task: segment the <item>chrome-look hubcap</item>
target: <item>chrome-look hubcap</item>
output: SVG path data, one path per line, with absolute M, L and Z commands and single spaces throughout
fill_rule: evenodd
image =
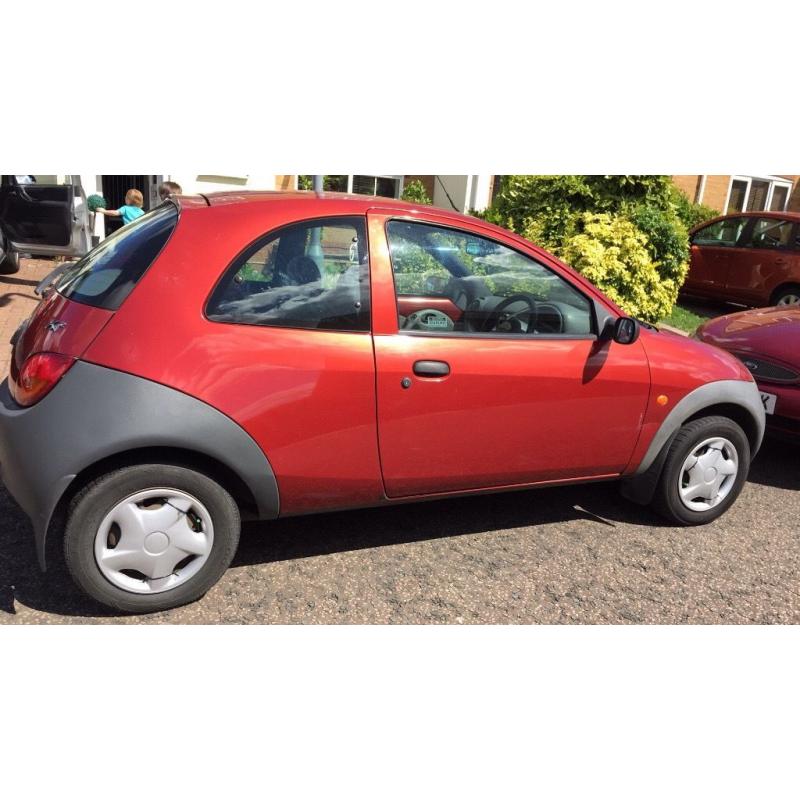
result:
M 153 594 L 172 589 L 188 581 L 201 569 L 211 552 L 213 544 L 213 525 L 207 509 L 193 496 L 175 489 L 157 488 L 139 492 L 121 501 L 105 516 L 96 533 L 94 547 L 96 561 L 103 575 L 114 585 L 127 591 L 142 594 Z
M 778 301 L 777 305 L 781 306 L 786 305 L 793 305 L 800 304 L 800 295 L 796 294 L 786 294 Z
M 706 511 L 716 506 L 727 497 L 735 483 L 739 466 L 737 450 L 730 441 L 721 437 L 716 437 L 705 440 L 696 446 L 685 459 L 678 477 L 678 491 L 683 504 L 692 511 Z

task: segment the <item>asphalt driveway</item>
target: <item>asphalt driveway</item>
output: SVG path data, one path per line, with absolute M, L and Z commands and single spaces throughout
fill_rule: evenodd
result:
M 756 461 L 742 497 L 723 518 L 704 528 L 684 529 L 666 526 L 654 515 L 621 499 L 614 484 L 559 488 L 310 517 L 247 525 L 233 567 L 201 601 L 183 608 L 144 617 L 115 617 L 78 593 L 61 567 L 43 577 L 37 568 L 29 523 L 7 494 L 0 489 L 0 623 L 126 622 L 224 623 L 800 623 L 800 449 L 769 441 Z

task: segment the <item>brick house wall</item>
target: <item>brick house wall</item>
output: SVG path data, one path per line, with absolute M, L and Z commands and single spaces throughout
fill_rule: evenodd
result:
M 297 177 L 294 175 L 275 175 L 275 190 L 287 191 L 294 190 L 297 188 Z
M 697 202 L 699 198 L 703 204 L 724 212 L 732 177 L 731 175 L 705 175 L 705 184 L 702 190 L 702 198 L 699 197 L 703 175 L 673 175 L 672 179 L 676 186 L 684 192 L 692 201 Z M 792 182 L 792 186 L 787 207 L 789 211 L 800 211 L 800 175 L 775 175 L 774 177 L 784 178 Z
M 690 200 L 695 201 L 698 194 L 698 192 L 701 176 L 697 175 L 676 175 L 672 177 L 673 182 Z

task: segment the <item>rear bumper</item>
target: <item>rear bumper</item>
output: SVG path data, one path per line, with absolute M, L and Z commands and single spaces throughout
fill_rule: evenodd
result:
M 11 397 L 7 378 L 0 386 L 0 479 L 31 521 L 34 529 L 40 565 L 44 569 L 44 552 L 39 543 L 43 544 L 52 513 L 64 492 L 74 478 L 76 473 L 54 471 L 49 461 L 47 436 L 42 428 L 40 409 L 47 406 L 46 399 L 38 406 L 28 409 L 18 407 Z

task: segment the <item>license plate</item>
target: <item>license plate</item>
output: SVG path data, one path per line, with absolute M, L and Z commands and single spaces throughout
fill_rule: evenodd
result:
M 776 405 L 777 397 L 776 395 L 764 392 L 760 392 L 761 399 L 764 406 L 764 409 L 767 414 L 774 414 Z

